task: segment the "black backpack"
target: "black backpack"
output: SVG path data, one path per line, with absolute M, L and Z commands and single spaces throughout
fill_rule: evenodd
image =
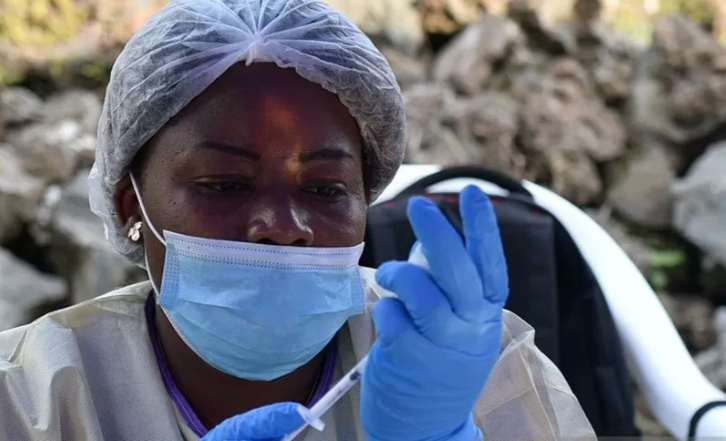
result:
M 504 174 L 483 168 L 466 166 L 449 168 L 428 176 L 413 184 L 392 200 L 373 206 L 370 210 L 361 265 L 374 268 L 389 260 L 406 260 L 415 238 L 406 217 L 407 200 L 413 195 L 424 195 L 436 203 L 461 235 L 461 221 L 458 205 L 458 193 L 426 193 L 428 187 L 455 178 L 473 178 L 494 184 L 510 192 L 508 196 L 490 196 L 498 221 L 509 272 L 510 295 L 506 308 L 526 321 L 536 330 L 535 339 L 538 348 L 558 366 L 578 399 L 598 436 L 641 436 L 634 423 L 633 389 L 617 333 L 603 294 L 590 269 L 567 232 L 554 217 L 536 204 L 528 190 L 519 182 Z

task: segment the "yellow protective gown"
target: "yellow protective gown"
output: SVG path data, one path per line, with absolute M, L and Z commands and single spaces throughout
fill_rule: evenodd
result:
M 152 286 L 148 282 L 126 287 L 78 305 L 49 314 L 28 325 L 0 333 L 0 441 L 195 441 L 199 439 L 187 425 L 164 387 L 147 329 L 144 306 Z M 482 429 L 486 441 L 555 440 L 597 440 L 580 406 L 558 369 L 534 345 L 534 330 L 515 315 L 505 311 L 503 345 L 501 355 L 474 410 L 476 422 Z M 322 433 L 309 428 L 304 435 L 306 441 L 352 441 L 365 439 L 358 417 L 359 390 L 357 386 L 324 417 L 326 428 Z M 367 353 L 375 338 L 370 316 L 367 312 L 351 319 L 338 336 L 338 357 L 335 370 L 335 382 Z M 370 307 L 385 291 L 374 283 L 372 270 L 362 269 Z

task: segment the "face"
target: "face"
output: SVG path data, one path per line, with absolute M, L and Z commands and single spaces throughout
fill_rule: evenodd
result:
M 284 245 L 326 247 L 344 247 L 358 245 L 363 239 L 367 206 L 362 171 L 362 143 L 357 124 L 335 95 L 300 77 L 293 71 L 265 63 L 248 66 L 240 64 L 233 67 L 164 127 L 142 150 L 133 167 L 149 217 L 158 231 L 168 230 L 187 235 L 218 239 Z M 136 222 L 144 220 L 129 178 L 119 184 L 115 198 L 117 213 L 122 224 L 128 229 Z M 145 224 L 142 233 L 152 275 L 157 281 L 161 280 L 165 249 Z

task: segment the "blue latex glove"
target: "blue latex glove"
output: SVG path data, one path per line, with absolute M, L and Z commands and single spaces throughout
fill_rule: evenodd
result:
M 371 350 L 361 386 L 361 417 L 363 426 L 370 441 L 470 441 L 483 438 L 473 421 L 472 410 L 500 353 L 502 333 L 502 310 L 509 293 L 507 270 L 496 220 L 488 197 L 478 187 L 467 187 L 459 196 L 465 236 L 465 243 L 436 206 L 425 198 L 412 198 L 408 208 L 408 217 L 430 267 L 430 273 L 418 266 L 405 262 L 388 262 L 377 270 L 377 283 L 398 295 L 398 299 L 382 298 L 372 310 L 378 338 Z
M 278 440 L 297 429 L 304 424 L 304 420 L 297 411 L 299 404 L 288 402 L 283 402 L 258 408 L 237 416 L 227 419 L 210 431 L 201 441 L 269 441 Z

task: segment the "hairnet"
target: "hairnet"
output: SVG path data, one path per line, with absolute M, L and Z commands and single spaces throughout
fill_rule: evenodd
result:
M 113 67 L 99 126 L 96 159 L 89 177 L 90 203 L 92 211 L 103 219 L 107 237 L 115 249 L 134 262 L 142 264 L 144 249 L 126 238 L 116 217 L 113 200 L 116 185 L 127 173 L 132 160 L 141 147 L 174 116 L 234 64 L 243 60 L 248 64 L 259 61 L 273 62 L 281 68 L 293 68 L 302 77 L 335 94 L 357 122 L 363 138 L 366 185 L 371 199 L 375 199 L 391 180 L 403 160 L 405 119 L 401 95 L 393 73 L 386 60 L 367 37 L 343 15 L 318 0 L 172 0 L 143 26 L 130 40 Z

